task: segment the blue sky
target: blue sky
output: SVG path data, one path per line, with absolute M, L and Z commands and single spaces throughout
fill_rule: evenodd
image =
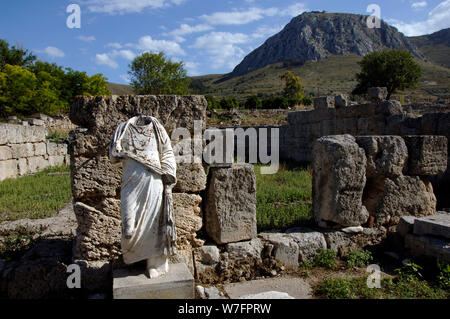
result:
M 244 0 L 240 1 L 226 0 L 220 1 L 210 0 L 6 0 L 0 0 L 0 38 L 33 51 L 42 60 L 84 71 L 89 74 L 102 73 L 113 83 L 127 83 L 128 65 L 135 56 L 146 51 L 163 51 L 174 61 L 184 60 L 189 76 L 230 72 L 246 55 L 259 46 L 270 36 L 280 31 L 294 16 L 312 10 L 366 14 L 368 5 L 377 4 L 381 10 L 381 18 L 408 35 L 419 35 L 431 33 L 450 26 L 450 0 L 382 0 L 360 1 L 341 0 L 337 1 L 309 0 L 300 1 L 288 0 Z M 81 28 L 68 28 L 66 22 L 69 15 L 66 10 L 70 4 L 78 4 L 81 9 Z

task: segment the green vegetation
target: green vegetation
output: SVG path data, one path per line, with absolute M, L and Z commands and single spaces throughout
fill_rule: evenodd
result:
M 35 242 L 34 237 L 37 233 L 28 229 L 23 227 L 20 227 L 12 231 L 7 234 L 3 234 L 0 239 L 0 258 L 8 261 L 17 259 L 27 250 L 32 247 Z
M 364 267 L 369 265 L 373 258 L 372 254 L 370 251 L 362 249 L 356 250 L 352 249 L 344 258 L 346 262 L 347 267 L 351 268 L 354 267 Z
M 230 78 L 222 74 L 200 76 L 192 78 L 191 91 L 196 94 L 209 94 L 220 100 L 225 97 L 234 97 L 243 103 L 249 96 L 256 95 L 262 100 L 268 97 L 281 94 L 283 90 L 283 83 L 279 78 L 289 69 L 294 74 L 301 77 L 306 96 L 319 96 L 343 93 L 350 94 L 357 84 L 355 76 L 361 70 L 358 64 L 363 58 L 355 55 L 343 56 L 334 55 L 319 61 L 308 61 L 302 64 L 291 65 L 282 62 L 270 65 L 241 76 Z M 415 62 L 422 68 L 422 75 L 417 90 L 407 89 L 399 93 L 408 97 L 410 101 L 425 101 L 433 100 L 437 97 L 446 98 L 450 97 L 450 69 L 428 62 L 415 59 Z M 397 94 L 392 97 L 398 99 Z
M 301 103 L 304 97 L 304 90 L 300 80 L 300 77 L 295 75 L 290 71 L 288 69 L 281 77 L 281 79 L 285 82 L 285 86 L 283 92 L 283 96 L 287 98 L 287 99 L 291 99 L 297 102 L 297 103 Z
M 24 50 L 13 47 L 9 48 L 9 44 L 6 41 L 0 40 L 0 117 L 4 117 L 12 115 L 26 116 L 38 112 L 51 115 L 57 112 L 67 112 L 75 96 L 80 95 L 102 95 L 110 93 L 106 86 L 106 79 L 100 74 L 89 76 L 84 72 L 75 71 L 69 68 L 64 69 L 58 65 L 40 61 L 35 61 L 35 56 Z
M 374 288 L 372 289 L 367 286 L 367 277 L 360 277 L 358 278 L 337 278 L 331 279 L 327 278 L 319 285 L 314 290 L 315 295 L 328 299 L 446 299 L 450 297 L 450 294 L 442 289 L 434 286 L 425 281 L 415 279 L 411 281 L 406 281 L 401 278 L 383 278 L 381 281 L 381 288 Z
M 255 165 L 256 180 L 257 186 L 257 214 L 258 232 L 273 229 L 286 229 L 292 227 L 310 224 L 312 220 L 311 209 L 312 208 L 311 195 L 312 188 L 311 183 L 311 173 L 307 169 L 297 168 L 290 168 L 288 164 L 281 164 L 278 173 L 270 175 L 262 175 L 260 172 L 261 165 Z
M 356 75 L 358 83 L 352 94 L 365 95 L 369 87 L 387 87 L 388 92 L 387 99 L 390 99 L 391 95 L 398 90 L 403 90 L 407 88 L 415 88 L 417 85 L 422 75 L 422 71 L 419 65 L 415 62 L 411 52 L 399 50 L 386 50 L 382 52 L 373 52 L 367 55 L 358 63 L 361 67 L 361 72 Z
M 145 52 L 142 55 L 135 57 L 129 66 L 129 73 L 133 89 L 136 94 L 172 94 L 183 95 L 188 93 L 190 78 L 187 77 L 183 62 L 173 62 L 165 57 L 163 52 L 155 53 Z
M 0 222 L 16 220 L 26 218 L 36 219 L 49 217 L 60 210 L 69 200 L 72 196 L 71 192 L 70 175 L 47 175 L 48 173 L 61 172 L 69 172 L 68 166 L 63 166 L 45 170 L 34 175 L 25 176 L 15 179 L 8 179 L 0 182 Z
M 314 266 L 319 267 L 323 267 L 329 269 L 334 269 L 338 266 L 336 262 L 337 256 L 336 252 L 330 249 L 323 249 L 323 247 L 315 257 L 314 260 Z

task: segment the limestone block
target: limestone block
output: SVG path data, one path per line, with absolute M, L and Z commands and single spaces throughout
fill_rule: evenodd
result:
M 28 120 L 27 118 L 28 123 L 33 126 L 44 126 L 45 124 L 46 123 L 42 120 L 33 118 L 29 118 Z
M 121 167 L 119 166 L 112 165 L 108 157 L 104 156 L 85 158 L 87 157 L 81 157 L 71 158 L 72 193 L 75 199 L 84 199 L 95 198 L 100 196 L 105 197 L 120 197 L 120 192 L 122 172 Z
M 58 143 L 48 142 L 47 145 L 47 154 L 50 156 L 55 156 L 66 155 L 67 153 L 67 144 L 62 144 Z
M 336 109 L 343 107 L 349 106 L 348 105 L 348 96 L 344 94 L 338 94 L 340 95 L 336 95 L 335 98 L 334 104 Z
M 195 295 L 194 292 L 194 278 L 184 263 L 169 265 L 169 272 L 163 276 L 158 277 L 150 280 L 145 275 L 143 269 L 137 268 L 126 268 L 113 271 L 113 299 L 193 299 Z
M 63 155 L 58 155 L 56 156 L 48 156 L 48 162 L 49 166 L 59 166 L 64 164 L 65 162 L 65 156 Z
M 11 160 L 1 161 L 0 162 L 0 181 L 1 181 L 8 178 L 15 178 L 18 174 L 17 161 L 12 159 Z
M 247 258 L 256 260 L 261 259 L 261 255 L 263 248 L 262 241 L 258 238 L 251 239 L 253 240 L 234 243 L 230 243 L 226 245 L 226 250 L 228 254 L 229 259 L 236 261 L 240 261 Z
M 18 172 L 19 176 L 21 176 L 25 175 L 29 173 L 29 170 L 28 163 L 26 158 L 21 158 L 17 160 Z
M 96 209 L 80 202 L 75 202 L 74 207 L 74 211 L 78 222 L 76 247 L 77 253 L 76 258 L 88 260 L 108 260 L 120 254 L 121 222 L 120 218 L 106 215 L 104 212 Z
M 405 248 L 409 250 L 409 251 L 413 257 L 423 257 L 428 256 L 437 259 L 439 263 L 446 264 L 450 263 L 450 246 L 448 240 L 443 240 L 435 237 L 427 236 L 420 236 L 412 234 L 407 234 L 405 238 Z
M 362 196 L 364 187 L 366 180 L 365 174 L 366 160 L 364 150 L 356 144 L 355 138 L 349 135 L 326 136 L 315 141 L 313 152 L 313 214 L 317 222 L 332 222 L 344 226 L 358 226 L 366 222 L 368 218 L 368 212 L 362 205 Z
M 48 161 L 43 157 L 41 156 L 34 156 L 32 157 L 28 157 L 27 162 L 28 160 L 28 169 L 29 173 L 35 173 L 40 171 L 48 167 L 49 165 Z
M 282 233 L 262 233 L 258 235 L 273 246 L 273 249 L 271 254 L 275 259 L 292 268 L 297 268 L 299 265 L 299 247 L 294 238 L 287 236 Z
M 45 141 L 46 131 L 45 127 L 41 126 L 28 126 L 8 124 L 0 125 L 0 145 L 9 144 L 13 144 L 32 143 Z
M 13 155 L 10 147 L 6 146 L 0 146 L 0 161 L 12 159 L 13 157 Z
M 430 235 L 443 238 L 450 239 L 450 213 L 441 212 L 435 215 L 419 218 L 416 219 L 414 225 L 414 234 L 419 235 Z
M 421 217 L 434 214 L 436 210 L 436 198 L 433 192 L 433 188 L 430 182 L 417 176 L 399 176 L 395 178 L 375 179 L 368 181 L 365 191 L 366 195 L 362 202 L 367 208 L 371 216 L 375 216 L 375 225 L 398 225 L 402 216 L 410 216 Z
M 321 249 L 326 249 L 327 245 L 324 237 L 322 233 L 305 228 L 293 228 L 286 231 L 287 236 L 293 239 L 297 244 L 299 248 L 299 261 L 304 262 L 308 260 L 312 260 L 317 254 Z
M 200 258 L 200 262 L 207 265 L 212 265 L 217 264 L 220 260 L 220 252 L 217 246 L 211 245 L 206 245 L 208 246 L 204 246 L 197 249 L 198 254 Z
M 182 193 L 173 193 L 173 199 L 175 222 L 177 233 L 177 243 L 178 249 L 183 249 L 200 246 L 204 243 L 196 237 L 196 232 L 200 230 L 202 226 L 202 217 L 200 205 L 203 199 L 199 195 Z
M 407 233 L 412 233 L 414 229 L 414 225 L 415 221 L 417 218 L 413 216 L 402 216 L 398 225 L 397 226 L 397 232 L 398 232 L 400 236 L 405 237 Z
M 371 87 L 373 88 L 369 88 L 367 94 L 368 92 L 369 99 L 373 101 L 381 101 L 386 100 L 388 93 L 388 92 L 386 87 Z
M 177 192 L 191 193 L 203 191 L 206 187 L 206 183 L 207 177 L 204 169 L 202 163 L 177 163 L 177 183 L 173 190 Z
M 36 156 L 40 156 L 48 154 L 47 153 L 47 148 L 46 143 L 35 143 L 34 146 L 34 153 Z
M 367 118 L 362 118 L 358 119 L 357 130 L 357 134 L 360 135 L 380 135 L 384 134 L 385 128 L 385 120 L 384 116 L 375 116 Z
M 229 168 L 211 168 L 210 171 L 211 176 L 207 191 L 207 198 L 205 212 L 206 230 L 208 234 L 216 243 L 221 244 L 240 241 L 255 238 L 257 234 L 256 219 L 256 180 L 253 165 L 247 164 L 234 164 Z
M 12 158 L 18 159 L 19 158 L 25 158 L 34 156 L 34 149 L 33 144 L 29 143 L 24 143 L 26 144 L 12 144 L 11 147 Z
M 367 178 L 383 176 L 398 176 L 402 175 L 405 166 L 408 158 L 408 151 L 404 141 L 400 136 L 363 136 L 361 137 L 356 137 L 357 144 L 364 149 L 367 160 L 367 167 L 366 174 Z
M 319 109 L 325 109 L 334 107 L 334 101 L 333 97 L 329 96 L 324 97 L 314 98 L 314 109 L 318 110 Z
M 447 162 L 448 158 L 447 153 L 448 144 L 446 136 L 433 136 L 430 135 L 426 136 L 404 136 L 404 139 L 408 148 L 409 155 L 408 164 L 408 175 L 437 175 L 445 172 L 447 168 Z

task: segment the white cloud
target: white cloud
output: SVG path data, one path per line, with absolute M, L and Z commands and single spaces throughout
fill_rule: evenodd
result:
M 61 58 L 65 56 L 65 53 L 61 50 L 57 48 L 52 46 L 49 46 L 43 50 L 37 50 L 38 53 L 44 53 L 53 58 Z
M 259 26 L 252 34 L 252 37 L 256 39 L 264 38 L 264 39 L 275 34 L 279 32 L 283 29 L 283 26 L 281 25 L 275 26 L 261 25 L 263 26 Z
M 91 42 L 96 40 L 97 39 L 93 36 L 85 36 L 81 35 L 76 38 L 79 40 L 85 42 Z
M 216 12 L 209 15 L 203 15 L 199 18 L 210 24 L 215 25 L 241 25 L 250 23 L 259 20 L 263 19 L 264 17 L 283 16 L 289 16 L 293 17 L 298 15 L 305 11 L 306 11 L 306 5 L 302 3 L 298 2 L 292 5 L 285 8 L 281 9 L 274 7 L 263 9 L 264 8 L 253 7 L 246 10 L 236 10 L 229 12 Z
M 176 42 L 183 42 L 186 40 L 181 36 L 195 33 L 213 30 L 213 27 L 209 25 L 205 24 L 200 24 L 192 26 L 187 24 L 181 24 L 179 28 L 172 31 L 168 33 L 163 34 L 173 36 Z
M 408 36 L 415 36 L 433 33 L 442 29 L 450 27 L 450 0 L 446 0 L 441 2 L 441 3 L 429 12 L 427 20 L 418 22 L 406 23 L 401 21 L 391 20 L 393 25 L 401 32 Z
M 138 43 L 136 47 L 141 50 L 155 52 L 163 51 L 165 53 L 169 55 L 186 55 L 185 51 L 181 48 L 179 44 L 173 41 L 163 40 L 156 40 L 151 38 L 153 37 L 149 36 L 144 36 L 140 38 Z
M 117 68 L 118 66 L 117 62 L 112 59 L 108 54 L 104 53 L 105 54 L 97 54 L 95 58 L 95 62 L 99 65 L 104 65 L 108 66 L 112 68 Z
M 184 61 L 184 65 L 187 71 L 187 74 L 191 76 L 195 76 L 200 75 L 200 71 L 199 73 L 198 68 L 200 65 L 199 63 L 186 61 L 185 63 Z
M 420 2 L 413 2 L 411 5 L 412 8 L 415 9 L 421 9 L 427 6 L 427 2 L 426 1 L 422 1 Z
M 119 75 L 119 76 L 122 80 L 128 84 L 132 81 L 130 80 L 129 76 L 126 74 L 121 74 L 123 75 Z
M 123 0 L 88 0 L 83 2 L 79 1 L 85 4 L 90 12 L 101 13 L 117 14 L 133 13 L 137 13 L 141 12 L 144 8 L 151 8 L 153 9 L 167 7 L 173 5 L 179 5 L 186 0 Z
M 250 41 L 252 39 L 248 35 L 241 33 L 217 32 L 211 32 L 211 33 L 198 37 L 192 46 L 193 48 L 202 49 L 206 52 L 211 55 L 212 68 L 217 69 L 225 65 L 230 68 L 234 67 L 244 56 L 244 51 L 236 44 L 244 44 Z
M 115 42 L 113 43 L 109 43 L 105 46 L 107 47 L 111 47 L 117 49 L 121 49 L 122 47 L 123 46 L 119 43 Z

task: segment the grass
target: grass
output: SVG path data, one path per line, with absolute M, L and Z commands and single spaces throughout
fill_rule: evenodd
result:
M 400 278 L 394 278 L 386 277 L 381 279 L 381 288 L 369 288 L 367 284 L 367 277 L 361 277 L 357 278 L 327 278 L 319 285 L 315 287 L 314 292 L 316 296 L 328 299 L 446 299 L 450 297 L 449 291 L 443 289 L 424 280 L 415 279 L 410 281 Z
M 49 217 L 57 212 L 68 202 L 72 195 L 71 190 L 70 175 L 52 175 L 48 176 L 47 173 L 56 172 L 69 172 L 68 166 L 62 166 L 48 169 L 34 175 L 25 176 L 14 179 L 8 179 L 0 182 L 0 222 L 7 221 L 11 221 L 26 218 L 36 219 Z
M 274 229 L 284 229 L 304 225 L 310 225 L 312 220 L 312 215 L 311 211 L 312 207 L 311 194 L 312 190 L 311 181 L 311 172 L 305 168 L 291 168 L 289 164 L 281 164 L 278 173 L 271 175 L 264 175 L 260 174 L 260 165 L 255 166 L 257 189 L 257 214 L 258 232 Z
M 351 268 L 354 267 L 363 267 L 368 266 L 371 261 L 372 261 L 373 257 L 370 251 L 363 249 L 359 249 L 357 250 L 353 249 L 343 258 L 346 262 L 347 267 Z

